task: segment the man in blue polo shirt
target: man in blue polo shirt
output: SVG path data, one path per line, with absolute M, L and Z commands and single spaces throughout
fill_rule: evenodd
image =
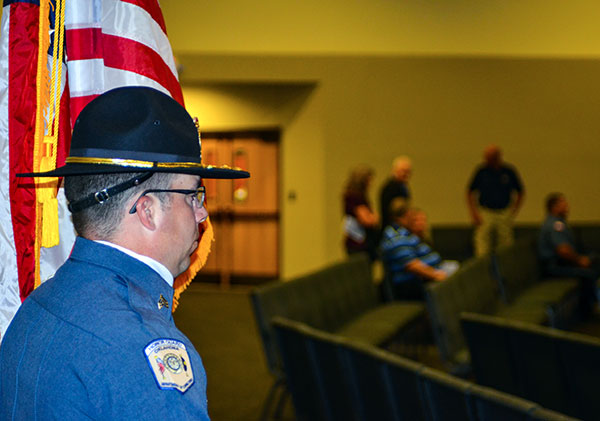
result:
M 582 314 L 586 316 L 591 312 L 597 300 L 596 293 L 596 283 L 600 275 L 600 262 L 591 255 L 580 253 L 577 249 L 573 233 L 567 223 L 567 218 L 569 210 L 569 205 L 563 193 L 550 193 L 546 199 L 547 216 L 541 228 L 538 243 L 538 253 L 542 269 L 543 275 L 550 277 L 567 277 L 578 278 L 581 283 L 581 294 L 580 305 Z
M 514 242 L 512 222 L 522 203 L 524 192 L 522 183 L 515 169 L 511 166 L 503 162 L 500 148 L 495 145 L 489 145 L 484 151 L 484 164 L 477 168 L 468 187 L 467 198 L 467 203 L 474 226 L 475 224 L 474 239 L 475 255 L 480 256 L 492 252 L 492 235 L 495 231 L 498 246 L 509 245 Z
M 406 300 L 424 300 L 424 283 L 430 281 L 442 281 L 446 279 L 447 273 L 439 268 L 442 260 L 439 254 L 435 251 L 417 235 L 410 230 L 419 211 L 408 207 L 403 199 L 397 198 L 390 204 L 390 214 L 394 222 L 384 228 L 381 243 L 381 256 L 386 272 L 387 280 L 391 285 L 394 298 Z

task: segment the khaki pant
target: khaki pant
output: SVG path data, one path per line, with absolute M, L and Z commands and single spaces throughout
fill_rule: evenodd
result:
M 493 238 L 492 233 L 496 233 L 496 245 L 499 247 L 513 244 L 514 240 L 512 221 L 512 210 L 510 207 L 502 210 L 493 210 L 485 208 L 480 208 L 479 211 L 483 222 L 475 228 L 474 235 L 475 256 L 481 256 L 489 253 L 497 247 L 491 246 Z

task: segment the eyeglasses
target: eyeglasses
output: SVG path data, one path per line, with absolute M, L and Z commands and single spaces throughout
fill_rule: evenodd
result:
M 146 190 L 137 198 L 129 212 L 130 215 L 136 213 L 136 206 L 138 201 L 144 196 L 150 193 L 177 193 L 191 196 L 193 205 L 200 209 L 204 206 L 205 196 L 205 186 L 200 187 L 196 189 L 152 189 Z

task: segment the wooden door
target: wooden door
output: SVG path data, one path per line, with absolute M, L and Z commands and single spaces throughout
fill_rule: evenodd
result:
M 227 165 L 248 170 L 251 174 L 250 179 L 228 180 L 204 180 L 207 193 L 207 207 L 215 232 L 215 240 L 206 265 L 200 273 L 198 279 L 217 279 L 224 287 L 233 282 L 259 282 L 264 280 L 277 278 L 279 274 L 279 219 L 278 132 L 263 132 L 202 133 L 203 164 L 208 165 Z

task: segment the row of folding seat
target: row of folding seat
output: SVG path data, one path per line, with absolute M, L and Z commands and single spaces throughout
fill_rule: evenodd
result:
M 600 415 L 600 400 L 597 396 L 596 390 L 600 376 L 600 339 L 588 336 L 481 314 L 463 313 L 460 319 L 470 352 L 473 370 L 478 383 L 531 400 L 551 409 L 587 420 L 598 419 Z
M 514 420 L 520 421 L 547 420 L 573 420 L 567 416 L 545 409 L 534 403 L 463 380 L 375 347 L 312 328 L 303 323 L 276 316 L 273 323 L 282 358 L 288 389 L 291 394 L 296 414 L 298 420 L 355 421 L 417 420 L 438 421 L 479 421 Z
M 543 279 L 539 268 L 534 241 L 530 239 L 523 239 L 500 249 L 493 256 L 487 255 L 464 262 L 459 270 L 443 282 L 428 283 L 426 287 L 426 302 L 435 340 L 442 358 L 449 370 L 457 373 L 468 371 L 469 363 L 469 356 L 460 324 L 460 313 L 465 312 L 488 314 L 519 321 L 556 327 L 563 327 L 568 325 L 576 311 L 579 293 L 578 279 Z

